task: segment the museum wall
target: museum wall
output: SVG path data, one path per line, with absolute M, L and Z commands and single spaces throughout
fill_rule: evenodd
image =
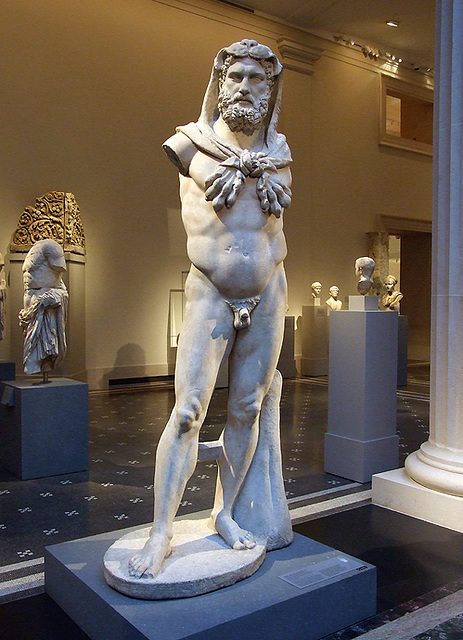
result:
M 169 291 L 181 287 L 183 271 L 189 268 L 180 216 L 177 174 L 160 147 L 178 125 L 197 119 L 215 53 L 222 47 L 244 37 L 259 39 L 278 53 L 278 38 L 287 37 L 304 46 L 325 49 L 317 61 L 305 64 L 304 72 L 286 69 L 284 98 L 279 130 L 285 133 L 293 153 L 293 202 L 285 221 L 289 252 L 286 262 L 289 284 L 289 314 L 300 317 L 302 305 L 309 303 L 310 282 L 320 280 L 327 298 L 330 285 L 338 284 L 341 298 L 355 294 L 354 260 L 367 251 L 366 233 L 377 230 L 380 214 L 431 220 L 431 157 L 378 145 L 380 66 L 341 46 L 210 0 L 157 2 L 152 0 L 25 0 L 0 4 L 0 44 L 4 81 L 0 110 L 3 128 L 0 180 L 0 252 L 6 254 L 21 211 L 51 189 L 73 192 L 79 205 L 86 235 L 85 312 L 87 373 L 92 388 L 107 386 L 108 379 L 171 374 L 173 353 L 168 341 Z M 0 358 L 9 357 L 8 337 L 0 346 Z M 421 82 L 417 73 L 406 80 Z

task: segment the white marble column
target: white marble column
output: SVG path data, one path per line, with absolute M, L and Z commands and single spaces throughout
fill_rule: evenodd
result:
M 463 532 L 463 2 L 459 0 L 436 0 L 436 69 L 434 147 L 433 259 L 430 418 L 430 438 L 406 459 L 405 468 L 372 476 L 372 500 L 375 504 Z
M 459 0 L 438 0 L 436 7 L 436 56 L 437 84 L 435 94 L 433 240 L 430 425 L 430 438 L 420 449 L 408 457 L 405 464 L 406 471 L 413 480 L 431 489 L 463 497 L 463 3 Z

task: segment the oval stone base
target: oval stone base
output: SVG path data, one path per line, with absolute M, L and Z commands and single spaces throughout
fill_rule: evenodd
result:
M 215 533 L 208 527 L 208 518 L 199 520 L 181 520 L 174 522 L 174 533 L 172 541 L 172 553 L 164 562 L 161 572 L 154 578 L 136 578 L 128 574 L 128 562 L 133 555 L 142 549 L 149 536 L 150 526 L 124 535 L 110 547 L 104 557 L 104 575 L 108 584 L 121 593 L 136 598 L 151 600 L 191 597 L 219 589 L 251 576 L 261 565 L 265 557 L 266 545 L 258 544 L 253 549 L 233 550 Z

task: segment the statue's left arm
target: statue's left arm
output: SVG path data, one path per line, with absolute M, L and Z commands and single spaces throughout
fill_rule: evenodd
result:
M 197 151 L 196 147 L 188 137 L 181 132 L 177 132 L 172 136 L 163 144 L 163 148 L 169 158 L 178 169 L 183 176 L 189 176 L 189 167 L 192 160 Z

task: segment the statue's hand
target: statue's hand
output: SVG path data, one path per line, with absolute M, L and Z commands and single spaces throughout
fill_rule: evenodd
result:
M 235 203 L 238 195 L 244 185 L 245 179 L 244 175 L 233 167 L 219 166 L 217 170 L 205 181 L 205 199 L 212 202 L 212 206 L 216 212 L 220 211 L 225 205 L 228 208 L 232 207 Z
M 257 191 L 262 210 L 274 215 L 278 218 L 280 217 L 284 209 L 289 207 L 291 203 L 291 191 L 289 187 L 282 185 L 271 179 L 268 173 L 264 173 L 258 181 L 257 186 Z

